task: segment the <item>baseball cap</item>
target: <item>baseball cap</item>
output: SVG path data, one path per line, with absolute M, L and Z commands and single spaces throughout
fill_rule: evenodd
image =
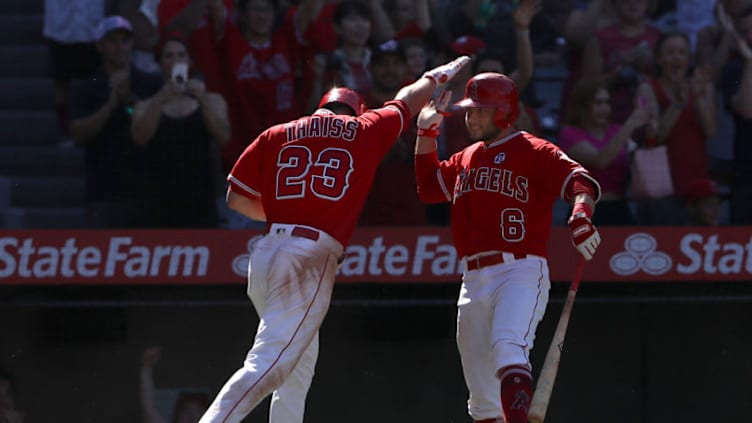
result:
M 379 61 L 380 59 L 389 55 L 394 55 L 406 62 L 406 56 L 403 48 L 401 44 L 396 40 L 390 40 L 377 45 L 372 51 L 371 59 L 371 63 Z
M 705 178 L 698 178 L 691 182 L 685 194 L 685 198 L 689 201 L 695 201 L 707 197 L 721 195 L 717 185 L 713 180 Z
M 103 38 L 109 33 L 113 31 L 120 30 L 124 30 L 132 34 L 133 30 L 131 23 L 128 20 L 121 16 L 113 15 L 104 18 L 98 25 L 95 32 L 97 41 Z
M 470 35 L 464 35 L 457 38 L 448 45 L 449 49 L 460 55 L 465 55 L 472 56 L 480 50 L 485 47 L 485 42 L 481 39 L 477 37 Z

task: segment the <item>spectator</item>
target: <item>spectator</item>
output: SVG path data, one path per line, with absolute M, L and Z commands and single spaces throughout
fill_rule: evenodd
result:
M 414 162 L 412 153 L 417 130 L 412 119 L 406 130 L 402 132 L 397 141 L 382 160 L 377 170 L 375 178 L 359 221 L 360 226 L 411 226 L 427 224 L 425 207 L 418 197 L 415 183 Z M 374 48 L 370 66 L 370 72 L 372 76 L 372 87 L 370 92 L 364 99 L 368 108 L 376 108 L 393 98 L 404 84 L 407 77 L 407 59 L 398 41 L 391 40 Z
M 752 178 L 752 145 L 749 141 L 752 137 L 752 5 L 748 5 L 732 18 L 722 9 L 719 14 L 722 26 L 733 35 L 735 42 L 735 50 L 734 57 L 728 62 L 723 71 L 722 86 L 725 101 L 732 114 L 734 125 L 734 172 L 731 190 L 731 224 L 752 224 L 752 187 L 749 183 Z
M 372 54 L 369 66 L 369 71 L 372 81 L 370 90 L 364 93 L 363 97 L 368 108 L 376 108 L 393 97 L 405 83 L 405 81 L 409 79 L 408 74 L 406 54 L 399 43 L 395 40 L 390 40 L 377 46 L 372 50 Z
M 687 192 L 689 183 L 695 178 L 707 178 L 709 165 L 707 150 L 707 139 L 714 136 L 716 130 L 715 89 L 712 80 L 712 70 L 708 67 L 695 69 L 691 76 L 689 71 L 691 60 L 689 38 L 681 32 L 672 31 L 662 34 L 656 46 L 657 77 L 648 80 L 639 86 L 638 95 L 646 99 L 652 115 L 658 118 L 656 139 L 657 143 L 667 145 L 669 162 L 676 199 L 650 200 L 648 205 L 640 202 L 640 206 L 648 206 L 649 212 L 641 207 L 638 216 L 639 223 L 648 224 L 672 224 L 684 208 L 684 196 Z M 665 207 L 657 203 L 666 202 Z
M 217 55 L 213 32 L 210 21 L 209 6 L 210 0 L 159 0 L 157 11 L 157 27 L 160 38 L 172 33 L 180 33 L 188 35 L 189 53 L 193 61 L 193 66 L 196 72 L 202 74 L 208 91 L 218 93 L 229 100 L 226 78 Z M 234 0 L 221 0 L 227 11 L 234 11 Z M 236 19 L 233 15 L 229 19 Z
M 143 423 L 167 423 L 168 419 L 162 414 L 157 406 L 155 397 L 156 391 L 153 371 L 161 356 L 161 347 L 150 347 L 143 351 L 139 376 L 139 394 L 143 416 Z M 171 423 L 197 423 L 210 404 L 210 397 L 205 392 L 182 391 L 178 395 L 172 414 Z
M 585 47 L 583 54 L 582 73 L 588 77 L 601 75 L 606 78 L 612 97 L 612 117 L 615 123 L 624 123 L 632 111 L 635 92 L 642 78 L 652 75 L 655 46 L 660 36 L 660 31 L 648 21 L 648 0 L 612 0 L 616 13 L 617 21 L 611 25 L 598 29 Z
M 158 53 L 163 81 L 162 89 L 153 96 L 135 104 L 131 128 L 134 143 L 146 146 L 147 167 L 146 171 L 148 183 L 145 188 L 143 225 L 149 227 L 210 228 L 219 225 L 216 204 L 220 179 L 218 149 L 212 144 L 223 145 L 229 141 L 230 129 L 226 103 L 221 95 L 206 91 L 204 82 L 190 75 L 189 67 L 191 63 L 186 39 L 177 35 L 171 35 L 159 46 Z M 180 73 L 181 65 L 186 74 Z
M 324 3 L 315 14 L 315 18 L 304 35 L 304 38 L 309 41 L 311 48 L 314 53 L 320 53 L 329 54 L 339 47 L 339 36 L 335 27 L 334 20 L 335 12 L 342 0 L 325 0 Z M 298 8 L 298 4 L 293 4 L 287 9 L 288 17 L 296 13 Z M 316 103 L 319 101 L 317 97 Z
M 394 39 L 398 40 L 407 37 L 423 38 L 430 31 L 432 26 L 430 4 L 429 0 L 368 0 L 374 20 L 374 37 L 376 41 L 383 42 Z
M 567 112 L 568 96 L 573 87 L 582 78 L 582 66 L 584 47 L 598 29 L 611 25 L 617 20 L 612 0 L 591 0 L 587 2 L 577 2 L 578 6 L 570 13 L 564 26 L 563 34 L 565 42 L 565 65 L 567 69 L 567 75 L 562 88 L 560 98 L 560 116 L 566 116 Z
M 720 192 L 716 184 L 712 179 L 699 178 L 692 181 L 685 196 L 688 220 L 688 225 L 699 226 L 717 226 L 721 224 L 722 220 L 722 212 Z
M 306 31 L 321 0 L 304 0 L 293 17 L 275 28 L 276 17 L 281 13 L 277 0 L 243 0 L 238 3 L 238 24 L 229 19 L 232 14 L 220 0 L 211 0 L 209 7 L 212 24 L 217 37 L 220 62 L 229 78 L 230 96 L 228 101 L 233 107 L 231 111 L 232 138 L 223 150 L 224 169 L 228 170 L 251 140 L 269 126 L 296 118 L 303 114 L 307 99 L 303 99 L 296 88 L 298 71 L 306 64 L 299 61 L 304 55 L 304 41 L 298 35 Z
M 64 137 L 69 135 L 69 93 L 71 80 L 91 77 L 97 69 L 99 60 L 95 44 L 96 38 L 96 27 L 105 15 L 105 0 L 44 0 L 44 22 L 43 35 L 48 41 L 48 46 L 51 68 L 51 75 L 54 79 L 54 102 L 59 134 Z
M 626 196 L 629 173 L 629 145 L 631 141 L 631 134 L 638 128 L 646 124 L 649 118 L 649 114 L 646 108 L 636 108 L 623 125 L 611 122 L 611 98 L 604 80 L 583 77 L 575 86 L 570 96 L 564 125 L 559 134 L 558 141 L 560 148 L 576 161 L 582 164 L 598 181 L 601 187 L 601 198 L 598 204 L 598 212 L 593 219 L 594 225 L 633 225 L 634 221 Z
M 473 36 L 483 40 L 485 35 L 489 20 L 496 11 L 496 5 L 494 1 L 480 0 L 461 0 L 450 2 L 446 10 L 449 34 L 452 40 L 462 36 Z
M 675 9 L 676 21 L 676 29 L 687 35 L 690 42 L 690 50 L 693 54 L 696 52 L 697 40 L 699 33 L 705 28 L 715 24 L 713 15 L 715 6 L 718 0 L 684 0 L 676 3 Z
M 531 16 L 525 27 L 529 29 L 529 37 L 532 48 L 534 62 L 536 66 L 546 67 L 558 65 L 561 61 L 561 56 L 559 43 L 560 33 L 560 27 L 555 24 L 549 15 L 537 12 L 543 9 L 542 0 L 520 0 L 511 2 L 498 2 L 503 7 L 497 7 L 491 20 L 482 37 L 490 47 L 501 49 L 507 55 L 505 62 L 516 67 L 515 60 L 517 56 L 516 49 L 518 45 L 516 38 L 519 32 L 515 15 L 521 6 L 532 8 L 535 12 Z
M 427 69 L 429 56 L 428 48 L 425 42 L 420 38 L 407 37 L 399 40 L 400 45 L 406 56 L 408 72 L 407 78 L 411 82 L 418 79 Z
M 72 88 L 72 112 L 71 133 L 75 141 L 84 148 L 84 160 L 86 184 L 86 199 L 90 224 L 97 227 L 132 227 L 137 224 L 137 211 L 140 207 L 136 200 L 144 189 L 144 151 L 133 143 L 130 135 L 131 117 L 135 103 L 140 99 L 148 97 L 159 89 L 159 78 L 141 72 L 131 66 L 132 36 L 132 25 L 122 16 L 109 16 L 102 20 L 97 29 L 97 48 L 100 54 L 102 65 L 93 79 L 78 81 Z
M 154 51 L 157 47 L 160 39 L 158 29 L 158 8 L 160 0 L 119 0 L 120 5 L 119 10 L 120 14 L 131 22 L 133 29 L 133 44 L 132 61 L 135 67 L 145 73 L 160 74 L 160 67 L 157 60 L 154 55 Z
M 328 56 L 327 71 L 321 88 L 322 92 L 314 93 L 321 95 L 325 91 L 334 86 L 347 87 L 363 95 L 371 89 L 371 79 L 368 70 L 372 52 L 370 46 L 372 31 L 372 16 L 369 6 L 361 0 L 344 0 L 336 6 L 333 18 L 333 24 L 339 40 L 337 48 Z
M 23 423 L 24 421 L 25 413 L 16 408 L 16 387 L 14 378 L 9 372 L 3 369 L 0 369 L 0 423 Z
M 719 18 L 721 13 L 731 16 L 738 14 L 749 0 L 720 0 L 715 3 L 714 14 L 716 17 L 712 24 L 708 24 L 697 33 L 696 56 L 696 64 L 699 66 L 705 66 L 710 65 L 713 69 L 713 81 L 718 87 L 723 68 L 728 61 L 735 47 L 735 41 L 733 31 L 728 31 L 721 23 Z

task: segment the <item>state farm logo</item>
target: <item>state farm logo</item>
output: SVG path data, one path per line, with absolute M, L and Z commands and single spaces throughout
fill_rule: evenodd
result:
M 114 236 L 107 238 L 79 241 L 77 237 L 71 237 L 58 241 L 50 241 L 43 236 L 26 238 L 6 237 L 0 238 L 0 278 L 48 279 L 65 278 L 112 278 L 123 277 L 129 279 L 149 277 L 203 277 L 207 275 L 210 253 L 208 246 L 197 244 L 159 243 L 127 236 Z
M 626 238 L 624 243 L 626 251 L 618 253 L 611 257 L 610 262 L 610 267 L 613 272 L 619 275 L 625 276 L 632 275 L 641 270 L 651 275 L 661 275 L 667 273 L 672 267 L 672 258 L 667 254 L 662 252 L 656 251 L 657 243 L 656 239 L 651 235 L 644 233 L 636 233 Z
M 397 278 L 402 277 L 452 277 L 461 275 L 462 266 L 454 247 L 450 242 L 441 240 L 439 236 L 433 235 L 419 235 L 412 243 L 386 242 L 384 236 L 378 236 L 368 240 L 367 244 L 353 243 L 346 248 L 345 258 L 337 270 L 337 275 L 341 277 Z M 234 274 L 244 277 L 248 274 L 250 254 L 256 242 L 264 236 L 259 235 L 247 241 L 246 246 L 247 252 L 236 256 L 232 261 L 232 269 Z

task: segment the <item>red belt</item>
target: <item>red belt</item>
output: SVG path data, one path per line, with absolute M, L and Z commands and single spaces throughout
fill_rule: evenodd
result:
M 468 271 L 473 271 L 485 267 L 499 264 L 504 263 L 504 258 L 502 253 L 496 253 L 494 254 L 481 256 L 476 258 L 466 260 L 466 266 Z M 517 260 L 526 258 L 528 254 L 513 253 L 514 259 Z
M 292 236 L 305 238 L 314 241 L 318 241 L 320 235 L 319 231 L 299 226 L 295 226 L 292 230 L 290 234 Z

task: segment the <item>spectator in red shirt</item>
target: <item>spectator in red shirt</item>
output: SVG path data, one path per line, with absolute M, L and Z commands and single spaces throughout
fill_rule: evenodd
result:
M 648 0 L 633 0 L 631 1 L 613 1 L 618 20 L 613 24 L 599 29 L 586 45 L 583 53 L 582 74 L 590 77 L 602 75 L 607 79 L 612 96 L 612 110 L 614 122 L 624 123 L 633 110 L 633 102 L 636 90 L 641 80 L 653 74 L 654 50 L 660 35 L 660 30 L 648 21 Z
M 280 10 L 276 0 L 241 0 L 238 5 L 238 23 L 231 20 L 232 12 L 221 0 L 210 0 L 209 8 L 211 21 L 215 32 L 217 51 L 229 85 L 228 102 L 231 107 L 232 139 L 223 150 L 223 161 L 226 169 L 230 168 L 251 140 L 269 126 L 297 118 L 305 112 L 306 100 L 297 93 L 310 90 L 299 91 L 297 73 L 306 65 L 300 58 L 305 57 L 306 41 L 299 35 L 305 32 L 315 16 L 322 0 L 304 0 L 294 15 L 275 28 L 276 17 Z
M 712 70 L 710 66 L 689 70 L 692 59 L 688 37 L 682 32 L 672 31 L 663 34 L 657 43 L 656 50 L 657 77 L 646 80 L 637 90 L 638 95 L 646 100 L 652 115 L 657 118 L 656 131 L 657 143 L 667 145 L 669 165 L 676 198 L 650 200 L 647 204 L 639 203 L 638 214 L 639 224 L 670 224 L 676 222 L 676 217 L 684 207 L 684 196 L 688 191 L 690 182 L 695 178 L 707 178 L 709 174 L 709 159 L 707 151 L 707 140 L 713 137 L 717 129 L 715 88 L 712 82 Z

